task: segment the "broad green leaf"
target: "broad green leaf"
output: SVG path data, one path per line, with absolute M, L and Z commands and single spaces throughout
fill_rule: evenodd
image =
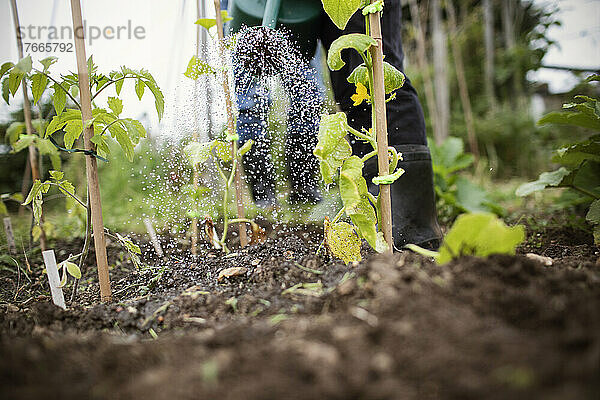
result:
M 360 251 L 361 245 L 361 241 L 352 225 L 345 222 L 330 223 L 329 220 L 325 220 L 325 242 L 329 250 L 333 256 L 339 258 L 347 264 L 351 262 L 360 262 L 362 259 Z
M 66 271 L 72 276 L 76 279 L 80 279 L 82 275 L 80 270 L 77 264 L 68 261 L 64 261 L 59 265 L 59 269 L 62 268 L 66 268 Z
M 5 137 L 13 147 L 15 142 L 16 143 L 20 136 L 20 135 L 26 131 L 26 127 L 24 122 L 12 122 L 6 130 Z
M 7 62 L 3 64 L 2 65 L 0 68 L 0 79 L 12 68 L 14 67 L 14 64 L 11 62 Z
M 187 155 L 192 165 L 194 165 L 206 162 L 212 153 L 211 154 L 212 150 L 218 142 L 214 141 L 204 143 L 192 142 L 185 146 L 184 151 Z
M 196 56 L 193 56 L 190 60 L 187 67 L 186 72 L 183 74 L 188 78 L 196 80 L 199 76 L 207 74 L 215 74 L 216 72 L 214 68 L 213 68 L 207 63 L 202 60 Z
M 22 72 L 15 67 L 10 71 L 8 79 L 8 83 L 10 92 L 14 97 L 20 85 L 22 80 L 25 75 L 26 74 Z
M 65 132 L 63 140 L 66 148 L 71 149 L 75 141 L 80 137 L 83 132 L 83 124 L 82 120 L 78 119 L 72 119 L 74 120 L 69 120 L 63 129 Z
M 18 61 L 19 62 L 15 65 L 14 69 L 18 69 L 20 71 L 25 74 L 28 74 L 32 69 L 32 61 L 31 56 L 27 56 Z
M 344 30 L 349 20 L 352 16 L 362 5 L 364 1 L 362 0 L 322 0 L 324 10 L 332 21 L 340 30 Z
M 161 91 L 157 85 L 152 81 L 146 80 L 148 81 L 145 81 L 146 86 L 150 89 L 154 96 L 155 100 L 155 105 L 157 112 L 159 120 L 163 118 L 162 117 L 164 112 L 164 97 Z
M 53 65 L 56 61 L 57 63 L 58 58 L 53 56 L 51 56 L 38 61 L 43 65 L 44 69 L 42 69 L 46 72 L 52 64 Z
M 44 92 L 48 83 L 48 78 L 44 75 L 40 73 L 32 75 L 32 87 L 33 101 L 36 105 Z
M 57 115 L 61 115 L 65 107 L 66 103 L 66 94 L 62 88 L 57 84 L 55 83 L 53 86 L 54 91 L 53 96 L 53 104 Z
M 363 8 L 362 13 L 364 15 L 373 14 L 384 11 L 383 10 L 384 4 L 383 0 L 377 0 L 376 2 L 368 4 Z
M 354 33 L 350 34 L 344 35 L 335 40 L 331 45 L 328 53 L 327 62 L 328 65 L 331 70 L 340 70 L 345 64 L 341 57 L 342 50 L 352 48 L 362 54 L 363 53 L 372 46 L 376 46 L 377 42 L 370 36 L 363 34 Z
M 485 257 L 492 254 L 515 254 L 515 249 L 525 238 L 525 232 L 523 226 L 508 227 L 497 217 L 493 214 L 489 213 L 475 213 L 471 214 L 463 214 L 458 217 L 450 230 L 446 235 L 442 244 L 439 255 L 436 259 L 436 263 L 443 264 L 463 255 L 471 255 L 481 257 Z
M 19 136 L 19 140 L 14 144 L 13 149 L 13 153 L 17 153 L 27 148 L 28 148 L 29 145 L 33 144 L 38 137 L 35 135 L 29 135 L 23 134 Z
M 90 140 L 96 146 L 97 152 L 98 150 L 101 154 L 106 155 L 110 154 L 110 149 L 107 142 L 105 137 L 104 136 L 99 134 L 95 134 Z
M 214 18 L 201 18 L 194 23 L 203 27 L 208 30 L 214 26 L 216 26 L 216 19 Z M 221 10 L 221 16 L 223 23 L 229 22 L 229 21 L 233 20 L 233 18 L 229 16 L 226 10 Z
M 9 78 L 5 78 L 2 82 L 2 96 L 6 103 L 9 104 L 9 98 L 10 90 L 9 88 L 10 84 L 10 80 Z
M 575 168 L 579 166 L 584 161 L 588 160 L 600 162 L 600 135 L 593 135 L 588 139 L 557 150 L 555 156 L 551 159 L 555 163 L 559 163 L 568 167 Z
M 567 186 L 571 186 L 582 189 L 589 193 L 594 198 L 600 198 L 600 163 L 587 160 L 581 164 L 579 168 L 575 170 L 571 176 L 573 181 L 569 181 L 567 177 L 564 182 Z
M 405 75 L 392 65 L 384 61 L 384 71 L 385 93 L 389 94 L 403 86 L 405 81 Z M 369 86 L 368 73 L 367 69 L 364 63 L 354 69 L 347 79 L 348 82 L 356 84 L 360 83 L 367 87 Z
M 597 225 L 600 224 L 600 200 L 596 198 L 592 203 L 586 215 L 586 220 L 593 224 L 593 225 Z
M 117 117 L 121 114 L 123 107 L 122 101 L 119 98 L 115 97 L 109 97 L 107 101 L 108 106 Z
M 7 215 L 8 213 L 8 212 L 7 208 L 5 204 L 1 199 L 0 201 L 0 215 Z
M 448 137 L 439 147 L 433 142 L 429 143 L 434 173 L 442 175 L 446 179 L 450 174 L 468 167 L 474 162 L 474 157 L 470 154 L 464 154 L 464 144 L 461 138 L 454 137 Z
M 63 128 L 67 122 L 74 120 L 79 120 L 83 126 L 82 120 L 81 111 L 73 109 L 68 109 L 58 115 L 53 117 L 51 121 L 46 128 L 45 137 L 47 137 L 51 135 L 55 132 Z
M 455 197 L 457 206 L 466 212 L 487 212 L 492 211 L 488 205 L 490 202 L 486 191 L 479 186 L 463 176 L 459 176 L 456 181 L 456 188 Z
M 239 156 L 244 156 L 252 147 L 254 143 L 255 142 L 251 139 L 247 141 L 239 148 L 238 152 Z
M 115 138 L 123 150 L 125 155 L 130 162 L 134 161 L 133 160 L 134 154 L 134 145 L 131 139 L 128 135 L 126 130 L 122 126 L 120 122 L 118 122 L 109 126 L 108 129 L 111 134 L 111 136 Z
M 35 180 L 29 193 L 22 205 L 27 205 L 31 203 L 32 205 L 34 217 L 36 224 L 39 224 L 42 211 L 42 205 L 43 201 L 42 196 L 43 193 L 47 193 L 50 187 L 50 184 L 46 182 L 43 183 L 39 180 Z
M 321 118 L 318 135 L 318 142 L 312 153 L 319 159 L 321 174 L 325 184 L 331 184 L 343 162 L 352 155 L 352 149 L 346 138 L 348 127 L 346 116 L 343 112 L 329 115 L 323 115 Z
M 555 187 L 560 186 L 564 178 L 568 176 L 572 172 L 563 167 L 553 172 L 545 172 L 540 174 L 538 180 L 532 182 L 526 183 L 518 187 L 515 193 L 518 196 L 523 197 L 537 191 L 542 190 L 549 186 Z
M 143 96 L 145 90 L 145 86 L 144 82 L 140 79 L 137 79 L 135 85 L 135 89 L 136 95 L 137 95 L 139 100 L 141 100 Z
M 572 111 L 566 111 L 564 112 L 552 112 L 547 114 L 538 121 L 538 125 L 551 124 L 549 123 L 572 125 L 578 126 L 596 131 L 600 131 L 600 119 L 596 116 L 580 112 Z
M 139 143 L 140 138 L 146 137 L 146 133 L 145 129 L 142 124 L 138 121 L 133 119 L 125 119 L 121 121 L 125 127 L 127 133 L 134 144 Z
M 230 144 L 231 143 L 220 141 L 215 141 L 215 144 L 214 151 L 217 157 L 221 160 L 226 163 L 231 161 L 232 159 Z
M 376 231 L 377 216 L 374 208 L 369 201 L 367 185 L 362 172 L 364 164 L 362 160 L 357 156 L 353 156 L 345 160 L 341 168 L 339 180 L 339 188 L 340 194 L 346 213 L 355 225 L 360 236 L 364 238 L 368 242 L 371 247 L 376 248 L 377 244 L 377 229 Z

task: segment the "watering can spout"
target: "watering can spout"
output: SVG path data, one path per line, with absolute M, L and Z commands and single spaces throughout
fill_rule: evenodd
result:
M 281 0 L 267 0 L 264 15 L 262 21 L 262 26 L 271 28 L 275 29 L 277 22 L 277 20 L 281 3 Z

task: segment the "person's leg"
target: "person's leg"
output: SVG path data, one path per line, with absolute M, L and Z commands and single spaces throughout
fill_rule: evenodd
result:
M 437 222 L 431 160 L 428 150 L 423 112 L 415 89 L 407 77 L 404 86 L 396 91 L 396 98 L 387 103 L 388 143 L 403 154 L 403 161 L 398 164 L 407 172 L 392 185 L 392 194 L 393 234 L 396 248 L 408 243 L 415 243 L 433 248 L 438 246 L 441 238 L 441 231 Z M 371 127 L 371 106 L 354 107 L 351 98 L 356 89 L 354 85 L 347 82 L 347 78 L 354 68 L 363 63 L 361 57 L 355 51 L 344 51 L 343 58 L 346 64 L 341 70 L 330 72 L 335 97 L 342 110 L 347 113 L 349 124 L 357 129 Z M 401 11 L 400 0 L 390 0 L 385 3 L 382 21 L 383 49 L 386 61 L 403 71 L 403 53 L 400 35 L 401 31 Z M 325 15 L 322 25 L 321 38 L 326 48 L 341 35 L 349 33 L 365 33 L 364 17 L 358 13 L 352 17 L 344 31 L 339 30 Z M 372 158 L 365 166 L 364 173 L 371 192 L 378 192 L 377 186 L 371 183 L 371 179 L 378 173 L 376 159 Z M 372 150 L 369 145 L 358 141 L 352 143 L 355 154 L 363 155 Z
M 253 195 L 255 204 L 260 207 L 268 207 L 276 204 L 274 169 L 270 153 L 270 142 L 267 130 L 267 113 L 270 103 L 269 97 L 261 93 L 259 85 L 241 67 L 234 67 L 236 101 L 238 109 L 237 126 L 240 147 L 251 138 L 254 142 L 252 148 L 243 157 L 242 162 L 245 173 L 245 177 Z
M 323 97 L 322 88 L 316 68 L 302 60 L 293 69 L 281 75 L 282 80 L 290 99 L 287 122 L 288 126 L 285 150 L 291 187 L 289 199 L 290 203 L 318 203 L 321 199 L 318 187 L 318 162 L 313 153 L 317 140 L 317 135 L 322 107 Z

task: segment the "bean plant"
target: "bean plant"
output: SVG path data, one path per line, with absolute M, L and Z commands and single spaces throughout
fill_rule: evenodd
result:
M 322 116 L 318 136 L 318 142 L 313 154 L 319 159 L 321 176 L 326 186 L 337 182 L 343 206 L 331 222 L 326 221 L 325 230 L 326 243 L 333 254 L 347 262 L 360 260 L 360 241 L 358 237 L 365 239 L 372 248 L 382 252 L 388 249 L 382 233 L 376 228 L 381 226 L 381 207 L 379 198 L 369 192 L 363 173 L 364 163 L 377 155 L 378 146 L 376 136 L 374 107 L 372 107 L 372 129 L 363 126 L 360 131 L 349 125 L 345 114 L 340 112 Z M 340 70 L 345 64 L 341 56 L 344 49 L 353 49 L 362 57 L 363 63 L 354 69 L 346 80 L 356 86 L 356 92 L 352 97 L 355 106 L 365 103 L 374 105 L 374 92 L 373 62 L 369 49 L 373 46 L 377 46 L 377 41 L 370 35 L 369 14 L 383 11 L 383 0 L 372 3 L 362 0 L 322 0 L 324 9 L 331 19 L 340 29 L 344 29 L 351 16 L 360 9 L 365 17 L 365 34 L 354 33 L 341 36 L 332 43 L 327 56 L 327 64 L 331 70 Z M 388 147 L 389 163 L 389 174 L 373 178 L 372 182 L 377 185 L 394 183 L 405 171 L 397 165 L 402 157 L 393 147 Z M 389 95 L 387 101 L 395 97 L 394 91 L 403 86 L 405 77 L 397 68 L 384 61 L 385 94 Z M 347 135 L 370 144 L 373 150 L 361 158 L 353 154 Z M 345 214 L 353 224 L 340 220 Z

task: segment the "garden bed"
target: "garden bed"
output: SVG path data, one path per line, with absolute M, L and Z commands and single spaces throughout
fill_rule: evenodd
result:
M 177 249 L 171 249 L 166 260 L 152 260 L 152 268 L 137 272 L 116 250 L 109 251 L 109 263 L 118 266 L 111 271 L 114 303 L 97 305 L 98 288 L 92 267 L 85 272 L 75 305 L 66 312 L 50 304 L 46 283 L 37 264 L 28 278 L 6 270 L 1 272 L 0 356 L 0 397 L 14 399 L 37 398 L 200 398 L 245 399 L 389 398 L 418 399 L 592 398 L 600 389 L 600 277 L 598 248 L 592 245 L 590 236 L 542 230 L 529 232 L 527 242 L 518 250 L 553 257 L 552 267 L 523 256 L 494 256 L 484 259 L 465 257 L 442 266 L 407 251 L 388 256 L 368 254 L 361 263 L 348 265 L 316 254 L 320 236 L 316 227 L 280 232 L 266 242 L 226 256 L 211 251 L 196 259 Z M 234 266 L 247 269 L 242 275 L 218 280 L 220 271 Z

